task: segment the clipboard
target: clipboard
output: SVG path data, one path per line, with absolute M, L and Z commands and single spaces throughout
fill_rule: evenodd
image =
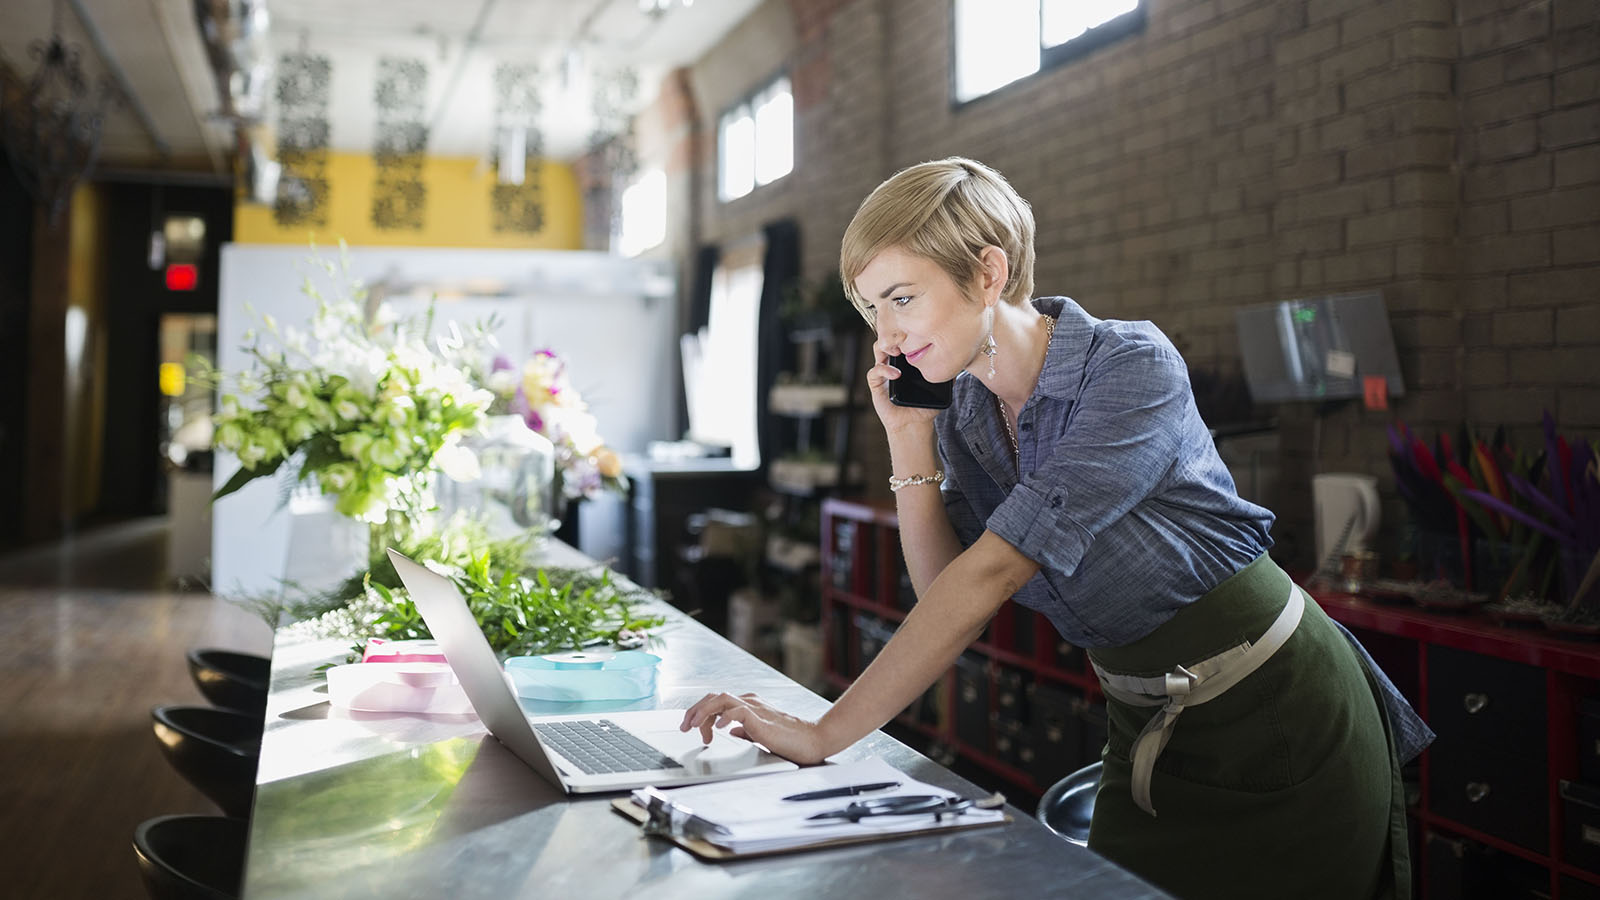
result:
M 1005 825 L 1014 821 L 1009 814 L 1005 814 L 997 820 L 931 824 L 924 829 L 843 836 L 815 843 L 779 848 L 738 853 L 700 838 L 684 835 L 663 833 L 655 835 L 666 839 L 700 859 L 713 862 L 748 859 L 892 840 L 932 834 L 943 834 Z M 611 806 L 617 812 L 642 827 L 650 820 L 647 811 L 628 796 L 613 799 Z
M 981 800 L 966 800 L 947 790 L 921 783 L 880 759 L 868 759 L 746 779 L 665 790 L 644 788 L 612 801 L 613 810 L 639 824 L 646 835 L 665 837 L 702 860 L 720 861 L 781 854 L 1008 824 L 1013 820 L 1004 809 L 1004 796 L 996 794 Z M 838 805 L 871 790 L 875 796 L 861 803 L 879 803 L 897 798 L 881 791 L 896 788 L 898 796 L 917 801 L 946 799 L 955 806 L 924 806 L 902 819 L 893 813 L 867 814 L 848 820 L 852 825 L 869 818 L 893 827 L 844 830 L 825 836 L 790 830 L 816 818 L 817 812 L 838 810 Z M 781 809 L 787 811 L 773 818 L 765 813 Z M 711 831 L 727 836 L 721 841 Z

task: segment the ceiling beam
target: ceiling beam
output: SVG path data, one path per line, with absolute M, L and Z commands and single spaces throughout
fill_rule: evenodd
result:
M 231 147 L 231 128 L 218 123 L 207 111 L 216 109 L 219 85 L 207 59 L 193 11 L 193 0 L 148 0 L 167 47 L 167 54 L 187 98 L 189 110 L 214 172 L 231 174 L 225 147 Z

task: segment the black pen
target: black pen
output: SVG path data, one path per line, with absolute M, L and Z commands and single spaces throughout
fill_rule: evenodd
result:
M 803 792 L 783 797 L 783 801 L 806 801 L 859 795 L 866 792 L 895 788 L 900 786 L 899 782 L 890 781 L 853 785 Z

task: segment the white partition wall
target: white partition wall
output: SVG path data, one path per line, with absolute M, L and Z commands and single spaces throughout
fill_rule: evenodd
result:
M 350 275 L 365 281 L 403 314 L 421 311 L 436 294 L 436 330 L 455 320 L 465 327 L 494 315 L 501 324 L 496 335 L 506 356 L 520 363 L 535 349 L 550 348 L 569 362 L 573 382 L 597 418 L 602 436 L 618 452 L 642 452 L 650 440 L 676 438 L 674 280 L 666 262 L 623 259 L 603 253 L 405 248 L 350 248 Z M 308 276 L 320 291 L 333 290 L 334 283 L 305 247 L 230 244 L 222 252 L 218 328 L 218 367 L 231 372 L 245 367 L 244 336 L 266 313 L 285 326 L 308 322 L 316 304 L 301 290 Z M 263 479 L 218 502 L 213 511 L 212 579 L 216 590 L 225 594 L 271 592 L 288 573 L 322 572 L 326 564 L 290 565 L 290 509 L 281 507 L 282 487 L 277 479 Z M 239 468 L 233 455 L 218 452 L 214 482 L 219 487 Z M 621 530 L 581 519 L 586 537 Z M 621 504 L 593 504 L 599 516 L 618 515 Z M 296 563 L 310 563 L 304 541 L 296 540 Z M 616 548 L 602 545 L 586 549 L 595 557 L 614 555 Z M 321 248 L 320 259 L 337 263 L 338 248 Z M 324 572 L 328 583 L 349 572 Z M 345 547 L 322 545 L 336 558 Z

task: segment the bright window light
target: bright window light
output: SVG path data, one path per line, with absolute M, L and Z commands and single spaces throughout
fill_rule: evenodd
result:
M 666 185 L 664 171 L 653 169 L 642 174 L 634 183 L 624 190 L 621 199 L 621 220 L 618 248 L 622 255 L 632 257 L 661 244 L 666 237 Z
M 970 100 L 1038 71 L 1040 64 L 1040 0 L 955 0 L 956 61 L 956 94 L 959 101 Z
M 789 173 L 793 167 L 793 100 L 788 79 L 784 78 L 775 83 L 764 95 L 755 110 L 755 136 L 756 154 L 755 177 L 757 184 L 768 184 Z
M 724 200 L 734 199 L 749 193 L 754 187 L 756 157 L 755 140 L 756 131 L 754 119 L 750 116 L 748 104 L 736 109 L 723 117 L 721 129 L 721 193 Z
M 686 388 L 689 392 L 690 434 L 693 439 L 709 444 L 730 446 L 734 465 L 756 466 L 760 461 L 756 409 L 758 327 L 763 275 L 760 265 L 733 267 L 718 266 L 714 273 L 707 326 L 694 336 L 686 336 L 685 368 Z
M 1138 8 L 1140 0 L 1042 0 L 1040 12 L 1041 24 L 1041 42 L 1043 47 L 1054 47 L 1078 37 L 1095 27 Z
M 780 77 L 750 98 L 724 113 L 719 122 L 719 195 L 725 201 L 743 196 L 758 186 L 778 180 L 791 172 L 794 164 L 794 107 L 791 86 L 787 77 Z
M 953 0 L 955 36 L 955 101 L 964 102 L 988 94 L 1029 75 L 1093 49 L 1105 40 L 1114 40 L 1130 30 L 1117 27 L 1091 36 L 1094 29 L 1141 10 L 1141 0 Z M 1123 23 L 1135 28 L 1142 26 L 1142 17 L 1128 17 Z M 1056 50 L 1081 39 L 1074 49 Z

